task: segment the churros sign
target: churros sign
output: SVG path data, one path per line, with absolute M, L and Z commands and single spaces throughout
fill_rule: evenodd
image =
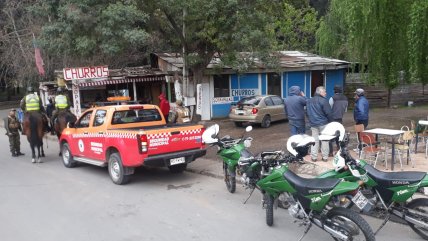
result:
M 64 79 L 67 80 L 91 79 L 96 78 L 105 78 L 109 76 L 109 71 L 107 66 L 97 66 L 95 67 L 89 67 L 69 68 L 64 68 L 63 71 Z

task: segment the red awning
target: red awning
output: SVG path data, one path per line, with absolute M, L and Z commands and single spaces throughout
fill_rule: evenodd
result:
M 130 78 L 114 79 L 102 80 L 87 82 L 80 82 L 79 85 L 81 87 L 100 86 L 114 84 L 128 83 L 137 82 L 147 82 L 162 81 L 166 81 L 165 76 L 146 76 L 148 77 Z

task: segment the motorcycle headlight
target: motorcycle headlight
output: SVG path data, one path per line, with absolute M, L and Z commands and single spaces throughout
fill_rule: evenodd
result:
M 251 140 L 250 139 L 246 139 L 244 142 L 245 149 L 246 148 L 252 147 L 251 146 Z

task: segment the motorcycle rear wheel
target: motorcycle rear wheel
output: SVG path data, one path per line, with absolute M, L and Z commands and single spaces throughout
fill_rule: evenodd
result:
M 372 229 L 367 222 L 358 214 L 351 210 L 340 207 L 336 207 L 327 212 L 327 217 L 331 220 L 330 223 L 336 224 L 332 228 L 339 232 L 343 234 L 352 236 L 351 240 L 358 241 L 356 240 L 375 241 L 375 236 Z M 334 240 L 340 240 L 334 237 L 333 237 Z
M 233 172 L 233 175 L 229 169 L 227 164 L 224 164 L 224 178 L 227 189 L 230 193 L 234 193 L 236 190 L 236 178 Z
M 412 209 L 418 212 L 418 214 L 424 217 L 412 217 L 422 221 L 426 223 L 428 222 L 428 199 L 424 198 L 418 198 L 413 200 L 406 205 L 407 208 Z M 428 241 L 428 229 L 421 227 L 415 225 L 415 224 L 408 222 L 409 226 L 420 236 L 424 239 Z
M 266 223 L 268 226 L 272 226 L 273 224 L 273 216 L 274 202 L 274 198 L 270 195 L 266 193 L 264 195 L 264 203 L 266 210 Z

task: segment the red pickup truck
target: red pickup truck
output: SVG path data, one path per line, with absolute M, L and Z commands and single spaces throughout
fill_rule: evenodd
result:
M 107 166 L 112 181 L 116 184 L 124 184 L 129 181 L 129 177 L 134 173 L 134 169 L 139 166 L 168 167 L 170 171 L 176 173 L 184 171 L 189 163 L 206 154 L 206 149 L 201 137 L 204 130 L 203 126 L 190 124 L 174 125 L 167 124 L 164 117 L 156 105 L 119 105 L 115 106 L 96 107 L 86 111 L 76 122 L 71 124 L 63 131 L 59 141 L 61 149 L 63 163 L 67 167 L 74 167 L 79 161 L 99 166 Z

